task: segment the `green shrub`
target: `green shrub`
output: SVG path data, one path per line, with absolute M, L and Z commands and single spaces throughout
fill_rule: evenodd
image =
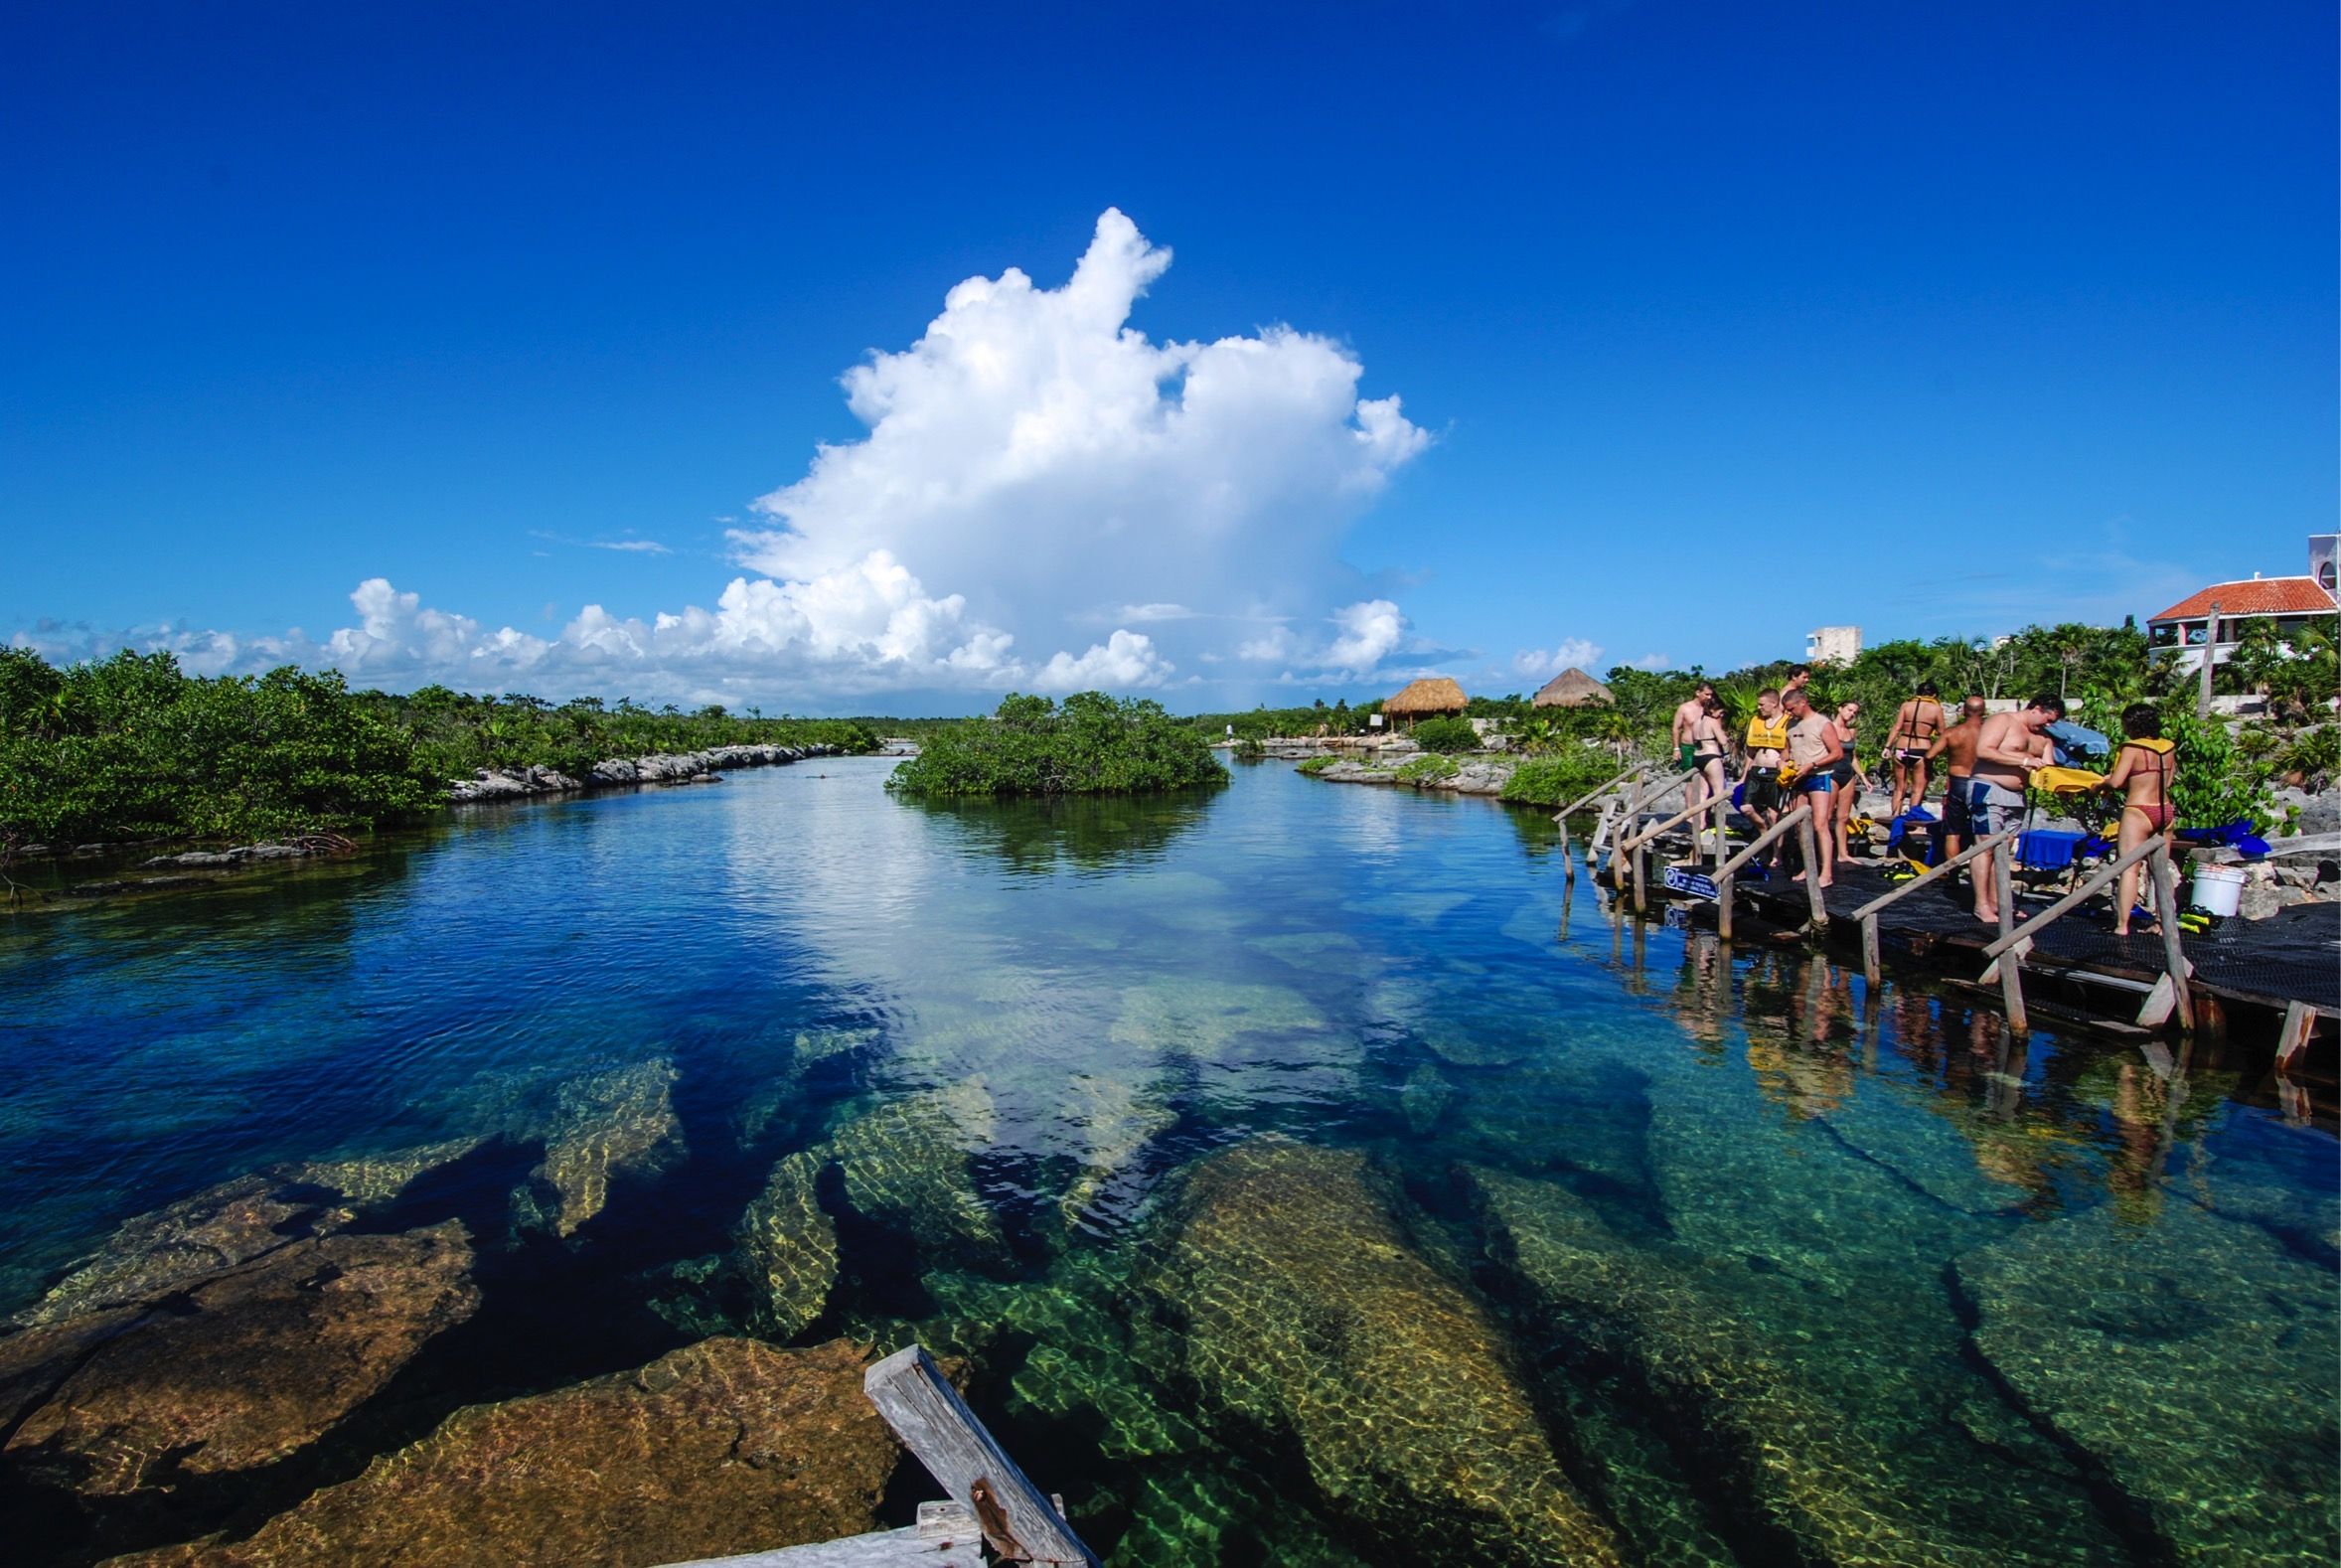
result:
M 2300 732 L 2283 751 L 2280 766 L 2284 772 L 2301 774 L 2305 787 L 2314 790 L 2323 788 L 2341 771 L 2341 725 L 2325 724 Z
M 1462 769 L 1462 765 L 1451 757 L 1433 754 L 1416 756 L 1401 764 L 1395 771 L 1395 777 L 1402 782 L 1417 784 L 1427 784 L 1455 777 Z
M 929 797 L 1124 794 L 1223 785 L 1229 777 L 1199 732 L 1168 715 L 1159 704 L 1141 700 L 1119 701 L 1099 692 L 1069 696 L 1060 706 L 1046 698 L 1011 694 L 992 717 L 959 723 L 928 736 L 919 755 L 902 763 L 887 780 L 888 789 Z
M 2263 769 L 2240 757 L 2223 723 L 2197 717 L 2192 698 L 2174 697 L 2161 706 L 2162 734 L 2174 742 L 2175 773 L 2170 783 L 2177 824 L 2181 828 L 2216 828 L 2243 819 L 2264 829 L 2274 821 Z
M 1331 754 L 1324 754 L 1311 757 L 1299 763 L 1296 771 L 1305 775 L 1314 776 L 1324 773 L 1341 759 Z
M 1605 750 L 1579 745 L 1550 756 L 1533 758 L 1518 765 L 1499 796 L 1503 801 L 1554 808 L 1573 802 L 1617 775 L 1621 769 L 1616 756 Z
M 1409 734 L 1425 751 L 1435 753 L 1455 753 L 1471 750 L 1479 744 L 1479 738 L 1469 719 L 1458 717 L 1436 717 L 1418 721 Z

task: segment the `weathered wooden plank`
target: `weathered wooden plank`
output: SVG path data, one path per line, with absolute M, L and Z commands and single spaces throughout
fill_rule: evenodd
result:
M 666 1565 L 670 1568 L 984 1568 L 980 1533 L 969 1529 L 955 1538 L 923 1538 L 916 1527 L 909 1527 L 743 1555 Z
M 2289 1069 L 2295 1060 L 2306 1048 L 2313 1034 L 2317 1014 L 2313 1006 L 2298 1000 L 2287 1003 L 2277 1041 L 2275 1060 L 2279 1069 Z
M 2181 1030 L 2191 1032 L 2197 1022 L 2190 982 L 2190 967 L 2183 955 L 2176 877 L 2166 841 L 2151 841 L 2161 843 L 2161 851 L 2149 862 L 2165 956 L 2165 971 L 2172 983 L 2174 1012 Z
M 902 1442 L 952 1497 L 970 1509 L 995 1553 L 1008 1561 L 1099 1567 L 1099 1561 L 988 1432 L 920 1345 L 912 1344 L 876 1362 L 865 1371 L 864 1392 Z

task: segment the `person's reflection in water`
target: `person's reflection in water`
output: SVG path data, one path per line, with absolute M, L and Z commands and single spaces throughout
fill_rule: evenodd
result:
M 1711 933 L 1693 933 L 1686 938 L 1680 978 L 1669 1010 L 1686 1035 L 1700 1048 L 1699 1055 L 1710 1063 L 1721 1064 L 1732 987 L 1732 971 L 1720 940 Z

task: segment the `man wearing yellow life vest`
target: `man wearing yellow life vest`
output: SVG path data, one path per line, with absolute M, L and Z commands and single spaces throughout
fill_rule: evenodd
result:
M 1782 806 L 1780 771 L 1788 741 L 1789 721 L 1782 708 L 1780 692 L 1767 688 L 1757 696 L 1757 713 L 1748 720 L 1745 733 L 1744 813 L 1763 831 L 1778 819 Z

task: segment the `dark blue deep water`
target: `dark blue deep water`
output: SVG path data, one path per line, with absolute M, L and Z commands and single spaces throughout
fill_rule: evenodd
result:
M 133 1244 L 135 1217 L 287 1163 L 386 1162 L 373 1226 L 461 1218 L 478 1250 L 479 1314 L 409 1369 L 418 1414 L 343 1428 L 338 1458 L 275 1465 L 259 1494 L 283 1507 L 455 1409 L 633 1366 L 708 1333 L 924 1342 L 968 1359 L 974 1404 L 1114 1563 L 1397 1563 L 1460 1540 L 1454 1561 L 2159 1563 L 2327 1560 L 2334 1514 L 2336 1155 L 2332 1138 L 2254 1104 L 2262 1085 L 2194 1054 L 2004 1034 L 1993 1014 L 1802 955 L 1618 922 L 1583 884 L 1572 902 L 1542 815 L 1249 767 L 1202 801 L 933 807 L 888 798 L 880 759 L 741 772 L 721 785 L 474 813 L 352 862 L 222 890 L 0 922 L 0 1314 L 40 1321 L 45 1297 Z M 197 1533 L 252 1499 L 204 1492 L 163 1507 L 11 1481 L 40 1556 L 67 1562 Z

